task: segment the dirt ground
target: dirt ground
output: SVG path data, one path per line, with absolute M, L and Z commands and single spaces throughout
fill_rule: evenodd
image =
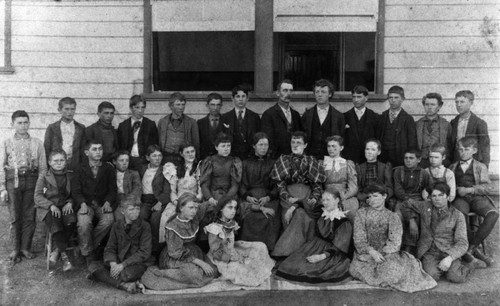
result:
M 380 289 L 366 290 L 295 291 L 239 291 L 202 294 L 162 296 L 137 294 L 133 295 L 87 280 L 84 262 L 77 263 L 74 271 L 63 273 L 60 262 L 52 271 L 47 271 L 44 253 L 44 228 L 38 225 L 33 247 L 38 257 L 32 260 L 25 260 L 11 267 L 6 259 L 9 253 L 8 240 L 8 212 L 6 206 L 0 206 L 0 279 L 1 305 L 289 305 L 476 305 L 500 305 L 500 243 L 498 223 L 494 231 L 486 241 L 486 253 L 492 255 L 497 263 L 495 267 L 476 270 L 467 284 L 451 284 L 445 281 L 440 281 L 437 287 L 429 291 L 410 294 Z

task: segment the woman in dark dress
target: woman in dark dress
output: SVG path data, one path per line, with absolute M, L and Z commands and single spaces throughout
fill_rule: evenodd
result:
M 270 178 L 270 173 L 274 164 L 274 160 L 268 157 L 269 141 L 267 134 L 261 132 L 254 134 L 253 143 L 254 155 L 243 162 L 243 172 L 242 179 L 239 190 L 239 194 L 242 200 L 241 206 L 242 227 L 240 231 L 240 240 L 249 241 L 260 241 L 266 244 L 269 251 L 272 251 L 279 235 L 281 225 L 277 187 Z
M 312 240 L 306 243 L 281 263 L 275 275 L 291 280 L 311 283 L 328 282 L 339 282 L 349 277 L 349 269 L 350 261 L 349 256 L 351 245 L 353 229 L 351 223 L 344 212 L 339 208 L 340 196 L 338 191 L 329 192 L 325 191 L 322 195 L 323 212 L 316 224 L 316 237 Z

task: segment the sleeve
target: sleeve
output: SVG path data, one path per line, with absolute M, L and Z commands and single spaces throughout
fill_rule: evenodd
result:
M 124 134 L 123 131 L 125 127 L 125 121 L 122 121 L 119 125 L 117 129 L 117 133 L 118 147 L 119 150 L 126 150 L 126 141 L 122 138 L 124 138 Z
M 147 147 L 149 147 L 151 145 L 158 145 L 159 143 L 159 138 L 158 129 L 154 121 L 151 121 L 151 122 L 148 139 L 149 140 L 148 143 Z
M 364 174 L 362 173 L 360 165 L 356 165 L 357 181 L 358 190 L 357 197 L 359 201 L 366 201 L 367 197 L 367 194 L 363 192 L 363 187 L 367 187 L 365 186 L 363 186 L 363 181 L 364 177 L 363 176 Z M 389 193 L 388 196 L 389 198 Z
M 456 196 L 456 184 L 454 172 L 448 169 L 445 170 L 445 175 L 446 181 L 448 185 L 450 188 L 450 194 L 448 198 L 448 201 L 453 202 Z
M 242 175 L 242 164 L 241 160 L 237 157 L 234 157 L 233 163 L 231 167 L 231 174 L 230 172 L 231 178 L 231 186 L 227 192 L 227 196 L 232 197 L 236 196 L 237 194 L 239 185 L 241 181 Z
M 37 145 L 38 165 L 39 175 L 42 175 L 46 173 L 47 171 L 47 163 L 45 150 L 41 141 L 42 140 L 36 139 Z
M 138 204 L 141 200 L 142 190 L 142 185 L 139 173 L 136 171 L 135 170 L 131 170 L 130 173 L 131 173 L 132 183 L 132 193 L 133 197 L 137 200 Z
M 81 179 L 85 179 L 81 167 L 79 167 L 74 170 L 74 174 L 71 179 L 71 193 L 75 204 L 74 211 L 78 213 L 79 207 L 80 209 L 81 204 L 85 202 L 85 198 L 83 195 L 82 188 L 82 184 Z
M 404 189 L 403 184 L 401 177 L 404 176 L 403 166 L 399 166 L 401 167 L 397 167 L 394 171 L 394 193 L 396 198 L 403 201 L 407 199 L 407 196 Z
M 167 252 L 170 257 L 180 261 L 188 263 L 192 262 L 195 258 L 190 252 L 190 250 L 184 247 L 183 241 L 176 233 L 171 230 L 167 228 L 166 232 L 166 236 Z
M 478 145 L 482 160 L 480 161 L 483 163 L 488 167 L 490 162 L 490 140 L 488 132 L 488 128 L 487 123 L 483 120 L 480 119 L 477 128 Z
M 474 175 L 479 177 L 479 183 L 473 186 L 474 190 L 474 193 L 480 195 L 487 195 L 490 193 L 491 187 L 491 182 L 489 176 L 488 170 L 485 164 L 481 163 L 477 161 L 473 160 L 472 162 L 477 165 L 478 173 L 480 175 Z
M 400 218 L 396 214 L 391 212 L 388 220 L 389 224 L 389 228 L 388 239 L 385 245 L 381 251 L 385 254 L 395 253 L 395 252 L 399 251 L 401 244 L 403 231 L 402 224 Z
M 144 262 L 149 259 L 151 255 L 152 247 L 152 237 L 150 225 L 146 222 L 142 222 L 142 232 L 139 238 L 138 238 L 140 243 L 139 248 L 136 252 L 126 259 L 121 263 L 125 266 L 127 266 Z
M 227 250 L 225 246 L 224 239 L 224 235 L 221 228 L 213 223 L 205 227 L 205 229 L 208 234 L 208 239 L 210 250 L 214 260 L 225 262 L 229 262 L 231 258 L 230 254 Z
M 200 171 L 199 164 L 198 164 L 196 169 L 194 173 L 195 179 L 196 177 L 197 187 L 197 199 L 201 201 L 203 199 L 203 195 L 202 190 L 200 184 Z
M 163 175 L 165 179 L 169 182 L 171 191 L 170 195 L 170 199 L 172 202 L 177 200 L 178 199 L 177 192 L 177 184 L 178 180 L 177 175 L 177 170 L 174 164 L 170 162 L 167 162 L 163 167 Z
M 247 192 L 248 188 L 249 180 L 248 176 L 250 175 L 247 165 L 248 164 L 247 161 L 243 161 L 242 164 L 242 178 L 239 187 L 238 193 L 240 197 L 244 200 L 245 200 L 248 195 Z
M 354 225 L 353 239 L 355 247 L 358 253 L 363 254 L 367 254 L 374 249 L 369 243 L 368 241 L 366 229 L 366 220 L 367 214 L 365 208 L 357 211 L 355 218 Z
M 384 175 L 384 182 L 386 189 L 387 195 L 387 199 L 390 199 L 394 195 L 393 180 L 392 176 L 393 172 L 392 166 L 390 162 L 388 162 L 385 164 Z
M 196 150 L 196 156 L 200 156 L 200 140 L 198 126 L 196 120 L 190 118 L 191 120 L 191 134 L 192 142 Z
M 456 219 L 456 225 L 454 229 L 454 241 L 455 243 L 453 247 L 447 251 L 448 255 L 454 260 L 459 258 L 466 253 L 468 248 L 467 229 L 465 218 L 463 214 L 458 211 L 455 211 Z
M 416 129 L 416 125 L 414 120 L 412 116 L 408 114 L 407 117 L 407 134 L 406 134 L 408 138 L 408 148 L 418 148 L 417 137 Z
M 118 257 L 118 249 L 117 228 L 116 228 L 118 223 L 114 223 L 111 229 L 108 241 L 104 250 L 103 258 L 104 256 L 104 262 L 117 262 L 117 264 L 119 260 Z
M 349 160 L 347 160 L 347 189 L 345 195 L 346 198 L 350 198 L 356 196 L 358 192 L 357 172 L 356 171 L 355 166 L 353 162 Z
M 55 205 L 56 204 L 49 200 L 44 196 L 44 192 L 43 190 L 45 186 L 45 177 L 46 176 L 42 175 L 38 177 L 35 188 L 34 197 L 34 201 L 36 205 L 38 208 L 42 208 L 47 210 L 49 209 L 51 205 Z
M 346 221 L 341 224 L 337 229 L 334 234 L 333 241 L 333 246 L 337 249 L 346 254 L 349 254 L 349 251 L 351 247 L 351 244 L 353 232 L 353 227 L 351 223 L 352 222 Z M 329 250 L 329 249 L 325 250 L 331 254 L 333 253 Z
M 6 178 L 5 167 L 7 163 L 7 155 L 6 148 L 7 150 L 6 144 L 6 140 L 2 140 L 1 142 L 0 140 L 0 191 L 2 191 L 6 190 Z
M 205 200 L 209 200 L 212 196 L 210 189 L 212 170 L 213 172 L 213 165 L 210 157 L 207 158 L 201 162 L 200 169 L 200 184 L 203 196 Z
M 50 152 L 52 149 L 52 137 L 53 139 L 51 125 L 49 125 L 46 130 L 45 133 L 44 139 L 44 143 L 43 143 L 46 156 L 49 156 Z
M 107 184 L 108 182 L 107 192 L 104 199 L 104 202 L 109 202 L 112 207 L 116 208 L 118 204 L 116 200 L 117 200 L 117 189 L 116 176 L 116 172 L 113 167 L 109 164 L 104 164 L 103 167 L 106 166 Z
M 160 119 L 158 123 L 159 142 L 159 144 L 161 149 L 163 150 L 164 146 L 165 148 L 166 136 L 166 127 L 165 125 L 166 117 L 164 117 Z
M 169 182 L 161 175 L 162 176 L 158 176 L 161 178 L 161 182 L 162 188 L 160 194 L 156 195 L 155 195 L 158 201 L 162 203 L 163 208 L 171 201 L 170 197 L 171 193 L 171 186 Z

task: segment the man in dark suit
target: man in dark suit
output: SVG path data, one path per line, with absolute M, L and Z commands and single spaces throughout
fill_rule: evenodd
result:
M 216 153 L 215 147 L 213 143 L 217 134 L 222 131 L 221 116 L 220 112 L 222 105 L 223 100 L 221 95 L 217 93 L 210 93 L 207 97 L 207 106 L 209 113 L 203 118 L 198 120 L 197 122 L 200 138 L 200 154 L 199 159 L 202 160 L 211 155 Z
M 405 98 L 403 87 L 397 86 L 392 86 L 389 90 L 387 96 L 390 105 L 389 109 L 382 113 L 380 125 L 380 136 L 379 138 L 382 144 L 382 150 L 381 161 L 386 162 L 390 162 L 393 167 L 402 166 L 405 152 L 410 148 L 417 149 L 417 142 L 416 125 L 413 117 L 406 112 L 401 106 Z
M 94 140 L 102 144 L 103 148 L 103 153 L 102 162 L 111 162 L 113 153 L 118 149 L 118 138 L 116 129 L 113 127 L 112 122 L 114 117 L 115 109 L 114 105 L 107 101 L 102 101 L 98 106 L 98 113 L 99 120 L 95 123 L 86 128 L 85 135 L 87 140 Z
M 368 100 L 368 88 L 358 85 L 352 89 L 352 99 L 354 107 L 345 113 L 344 114 L 345 123 L 346 123 L 345 129 L 344 146 L 343 155 L 346 159 L 351 160 L 356 164 L 360 164 L 366 161 L 364 150 L 365 150 L 365 142 L 369 139 L 378 138 L 379 124 L 378 124 L 380 116 L 366 107 L 366 103 Z
M 238 85 L 232 89 L 232 99 L 235 107 L 230 111 L 222 115 L 221 119 L 222 123 L 222 131 L 232 137 L 231 155 L 238 157 L 242 160 L 247 159 L 252 149 L 253 135 L 260 130 L 260 116 L 246 107 L 248 100 L 248 89 L 240 85 Z
M 297 111 L 290 107 L 291 97 L 293 93 L 293 85 L 291 81 L 287 79 L 284 79 L 278 84 L 276 94 L 278 97 L 278 103 L 268 109 L 262 114 L 261 123 L 261 131 L 266 133 L 269 137 L 270 145 L 269 153 L 272 158 L 277 159 L 282 154 L 291 154 L 291 136 L 294 131 L 303 131 L 300 115 Z
M 473 158 L 483 163 L 488 167 L 490 162 L 490 141 L 487 123 L 470 111 L 474 100 L 474 96 L 472 92 L 468 90 L 464 90 L 456 93 L 455 99 L 457 111 L 460 114 L 451 121 L 451 127 L 452 129 L 451 142 L 448 148 L 452 151 L 450 155 L 454 162 L 460 161 L 460 157 L 458 153 L 458 140 L 466 136 L 471 136 L 475 137 L 478 143 L 477 153 L 474 154 Z
M 151 145 L 158 144 L 158 131 L 155 122 L 145 117 L 144 116 L 146 105 L 146 103 L 140 95 L 133 95 L 129 101 L 129 106 L 131 113 L 131 117 L 128 119 L 120 123 L 117 131 L 118 139 L 118 145 L 120 150 L 126 150 L 130 152 L 130 169 L 138 171 L 141 169 L 142 165 L 147 163 L 145 156 L 147 148 Z
M 85 126 L 74 119 L 74 116 L 76 108 L 76 100 L 70 97 L 64 97 L 59 102 L 58 109 L 61 114 L 61 120 L 55 122 L 48 126 L 45 134 L 44 145 L 47 158 L 53 150 L 64 150 L 67 155 L 67 169 L 75 169 L 82 162 L 84 157 L 83 148 L 85 141 Z
M 313 91 L 316 101 L 316 105 L 306 110 L 302 117 L 302 124 L 309 140 L 309 144 L 306 150 L 308 155 L 312 155 L 318 160 L 328 156 L 326 138 L 330 136 L 337 135 L 343 137 L 344 135 L 345 124 L 343 115 L 337 110 L 329 104 L 329 99 L 334 95 L 334 88 L 332 83 L 325 79 L 321 79 L 316 81 L 313 87 Z

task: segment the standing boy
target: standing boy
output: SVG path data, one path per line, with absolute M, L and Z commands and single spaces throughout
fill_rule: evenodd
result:
M 452 157 L 454 162 L 461 161 L 460 154 L 458 150 L 458 141 L 465 136 L 471 136 L 475 138 L 477 143 L 477 151 L 472 158 L 484 164 L 488 167 L 490 162 L 490 140 L 488 132 L 488 127 L 485 121 L 481 119 L 471 112 L 471 108 L 474 101 L 474 94 L 468 90 L 464 90 L 457 92 L 455 96 L 456 108 L 459 114 L 451 122 L 452 131 L 450 149 L 454 153 L 449 155 Z
M 98 106 L 97 114 L 99 118 L 97 122 L 87 127 L 86 132 L 86 139 L 94 140 L 102 144 L 103 151 L 102 162 L 111 162 L 112 155 L 118 148 L 118 139 L 116 129 L 113 127 L 112 122 L 114 117 L 115 109 L 114 105 L 107 101 L 102 101 Z
M 222 124 L 220 123 L 221 119 L 222 96 L 217 93 L 210 93 L 207 97 L 207 107 L 209 112 L 206 116 L 201 119 L 197 121 L 199 131 L 200 145 L 200 152 L 199 159 L 202 160 L 208 156 L 212 155 L 216 153 L 215 147 L 213 143 L 215 139 L 217 134 L 222 131 Z
M 120 150 L 127 150 L 130 154 L 130 169 L 139 171 L 143 165 L 147 163 L 145 156 L 147 147 L 154 144 L 158 144 L 159 139 L 158 132 L 155 122 L 145 117 L 144 116 L 146 105 L 146 101 L 139 95 L 135 95 L 130 98 L 129 105 L 131 113 L 131 117 L 119 124 L 117 132 L 118 140 L 118 146 Z
M 356 164 L 360 164 L 366 161 L 364 152 L 365 148 L 365 144 L 368 139 L 378 138 L 379 120 L 380 116 L 366 107 L 366 103 L 368 100 L 368 88 L 358 85 L 352 89 L 352 100 L 354 107 L 345 113 L 344 112 L 344 117 L 346 125 L 345 127 L 344 148 L 343 155 L 346 159 L 351 160 Z
M 70 97 L 63 97 L 58 104 L 58 110 L 61 115 L 61 119 L 49 125 L 46 130 L 45 135 L 44 145 L 46 156 L 51 152 L 55 150 L 64 150 L 67 155 L 67 169 L 74 169 L 81 163 L 84 155 L 83 151 L 83 147 L 85 143 L 85 126 L 74 119 L 76 107 L 76 100 Z
M 302 124 L 309 140 L 309 143 L 307 147 L 307 153 L 319 160 L 324 158 L 324 156 L 328 156 L 326 140 L 328 137 L 336 135 L 343 137 L 344 135 L 345 123 L 343 115 L 330 104 L 329 101 L 334 95 L 334 88 L 332 83 L 325 79 L 321 79 L 316 81 L 313 87 L 313 91 L 316 101 L 316 105 L 306 110 L 302 117 Z
M 231 150 L 231 154 L 236 157 L 238 157 L 242 160 L 247 159 L 252 149 L 252 145 L 253 135 L 260 130 L 260 117 L 254 112 L 246 107 L 248 100 L 248 89 L 240 85 L 238 85 L 232 89 L 232 99 L 235 107 L 230 111 L 222 115 L 222 130 L 225 134 L 230 135 L 232 139 Z
M 409 149 L 413 149 L 417 148 L 417 140 L 415 123 L 413 117 L 406 112 L 402 107 L 405 97 L 403 88 L 399 86 L 392 86 L 389 90 L 387 96 L 390 106 L 389 110 L 382 113 L 381 117 L 380 134 L 380 138 L 382 145 L 382 149 L 381 160 L 384 162 L 390 162 L 393 167 L 402 166 L 405 152 Z
M 38 176 L 44 174 L 47 168 L 45 151 L 42 142 L 37 138 L 31 137 L 28 132 L 30 122 L 28 114 L 23 110 L 17 110 L 11 115 L 12 121 L 11 125 L 15 132 L 13 137 L 5 139 L 0 143 L 0 200 L 4 201 L 8 201 L 8 206 L 10 217 L 10 225 L 11 251 L 9 259 L 13 264 L 21 260 L 20 255 L 30 260 L 36 256 L 30 251 L 35 228 L 35 217 L 34 194 L 36 184 Z

